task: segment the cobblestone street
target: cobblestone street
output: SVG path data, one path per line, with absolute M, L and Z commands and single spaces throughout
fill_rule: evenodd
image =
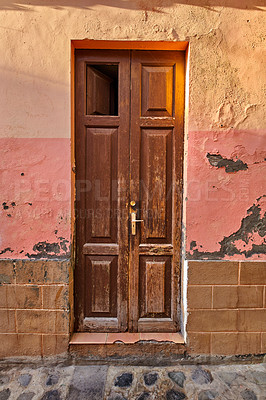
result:
M 256 364 L 204 365 L 178 365 L 166 367 L 126 366 L 88 365 L 75 365 L 66 361 L 56 364 L 10 364 L 3 362 L 0 366 L 0 400 L 38 400 L 57 400 L 61 399 L 76 400 L 153 400 L 159 399 L 174 400 L 181 400 L 185 399 L 196 400 L 266 400 L 266 363 Z

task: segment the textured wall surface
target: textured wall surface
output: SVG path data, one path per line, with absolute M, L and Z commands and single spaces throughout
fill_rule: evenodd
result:
M 10 149 L 1 161 L 2 202 L 0 244 L 0 257 L 17 257 L 26 258 L 33 254 L 62 254 L 68 253 L 70 230 L 70 196 L 70 142 L 70 92 L 70 43 L 71 39 L 132 40 L 165 40 L 169 41 L 188 40 L 190 44 L 189 87 L 189 106 L 187 112 L 187 134 L 185 139 L 188 144 L 187 163 L 187 198 L 185 210 L 187 221 L 185 229 L 187 254 L 190 259 L 244 258 L 257 259 L 265 257 L 265 224 L 263 204 L 265 192 L 266 145 L 264 126 L 265 54 L 265 6 L 263 0 L 227 1 L 210 0 L 154 1 L 82 1 L 58 0 L 52 3 L 44 0 L 23 1 L 17 2 L 2 0 L 0 5 L 1 33 L 1 127 L 0 136 L 6 139 L 1 149 Z M 25 202 L 32 203 L 32 210 L 37 210 L 37 201 L 47 212 L 39 217 L 43 224 L 33 222 L 34 234 L 29 234 L 27 240 L 9 233 L 17 226 L 19 231 L 26 212 Z M 46 193 L 47 203 L 43 198 L 36 199 L 36 180 L 38 176 L 43 182 L 37 183 L 41 196 Z M 10 194 L 6 188 L 7 180 L 17 187 L 16 196 Z M 251 212 L 254 217 L 251 223 L 243 227 L 243 221 Z M 16 205 L 11 213 L 6 209 L 13 201 Z M 57 229 L 62 212 L 64 220 Z M 25 191 L 16 202 L 19 191 Z M 50 189 L 58 191 L 49 195 Z M 64 247 L 59 243 L 66 240 Z M 257 209 L 259 216 L 254 216 Z
M 24 258 L 32 259 L 49 258 L 65 258 L 70 256 L 70 212 L 69 208 L 70 198 L 70 143 L 68 138 L 0 138 L 1 154 L 0 164 L 1 174 L 1 217 L 3 222 L 1 226 L 1 258 Z
M 188 272 L 188 322 L 187 326 L 189 351 L 195 354 L 199 353 L 231 355 L 236 354 L 255 354 L 266 353 L 266 302 L 265 298 L 266 280 L 266 270 L 265 263 L 259 262 L 236 262 L 190 261 Z
M 188 180 L 187 213 L 187 255 L 189 259 L 265 259 L 266 243 L 266 197 L 265 192 L 266 186 L 265 182 L 266 172 L 266 135 L 264 130 L 238 130 L 222 132 L 194 131 L 189 133 L 188 150 L 189 157 Z
M 264 271 L 266 256 L 266 147 L 264 98 L 266 85 L 265 48 L 265 4 L 263 0 L 135 0 L 98 1 L 90 0 L 39 0 L 25 1 L 0 0 L 0 69 L 1 73 L 0 96 L 0 182 L 1 186 L 0 219 L 0 256 L 3 260 L 2 269 L 8 258 L 14 267 L 14 280 L 19 267 L 41 270 L 48 259 L 58 267 L 57 260 L 69 259 L 71 250 L 71 41 L 80 39 L 121 40 L 189 41 L 189 78 L 187 88 L 187 96 L 185 144 L 183 254 L 189 260 L 188 289 L 188 340 L 191 351 L 220 353 L 225 349 L 218 344 L 230 340 L 230 352 L 265 352 L 265 325 L 261 323 L 252 333 L 244 321 L 265 321 L 265 275 L 261 274 L 258 282 L 229 281 L 240 263 L 250 261 L 251 270 L 260 261 Z M 55 309 L 69 319 L 68 307 L 57 309 L 55 304 L 63 304 L 63 291 L 58 292 L 49 305 L 43 303 L 44 294 L 51 285 L 71 286 L 73 281 L 63 277 L 60 282 L 46 282 L 45 277 L 34 286 L 35 282 L 3 281 L 1 286 L 2 300 L 10 290 L 10 304 L 4 299 L 1 304 L 1 334 L 5 336 L 7 354 L 11 354 L 11 348 L 27 343 L 30 332 L 34 334 L 35 354 L 47 353 L 44 347 L 50 337 L 61 335 L 63 346 L 50 345 L 50 353 L 67 349 L 68 326 L 60 334 L 56 329 L 47 333 L 40 322 L 48 309 Z M 203 260 L 227 260 L 228 280 L 218 284 L 215 280 L 201 283 L 200 278 L 208 269 L 208 262 Z M 234 319 L 233 331 L 218 332 L 221 315 L 226 321 Z M 17 295 L 24 287 L 33 303 L 27 301 L 22 304 Z M 213 328 L 202 326 L 203 317 L 208 320 L 211 312 Z M 191 276 L 195 261 L 201 259 L 198 274 Z M 241 303 L 246 293 L 250 297 L 251 305 Z M 22 312 L 31 313 L 29 326 Z M 222 296 L 226 298 L 230 295 L 226 304 L 220 302 Z M 219 273 L 222 264 L 213 264 Z M 236 347 L 238 342 L 247 344 Z
M 0 358 L 7 356 L 19 356 L 24 355 L 28 356 L 45 355 L 50 355 L 64 352 L 68 349 L 69 331 L 69 304 L 71 300 L 70 292 L 73 285 L 73 281 L 69 261 L 44 261 L 36 260 L 32 261 L 24 260 L 0 260 L 0 339 L 1 343 L 0 354 Z

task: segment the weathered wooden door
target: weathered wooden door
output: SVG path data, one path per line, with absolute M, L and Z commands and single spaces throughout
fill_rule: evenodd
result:
M 173 332 L 179 330 L 179 296 L 181 229 L 184 83 L 184 53 L 171 51 L 143 51 L 77 50 L 76 55 L 76 121 L 76 234 L 75 313 L 76 331 L 121 332 Z

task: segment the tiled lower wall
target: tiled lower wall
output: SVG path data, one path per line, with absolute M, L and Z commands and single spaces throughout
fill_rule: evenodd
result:
M 222 354 L 226 355 L 241 354 L 257 354 L 266 352 L 266 262 L 245 262 L 189 261 L 188 266 L 188 296 L 187 345 L 189 354 Z M 62 353 L 68 351 L 70 317 L 69 304 L 73 304 L 72 292 L 73 284 L 73 279 L 70 261 L 16 260 L 0 260 L 0 357 L 28 355 L 49 355 Z
M 190 261 L 188 265 L 188 321 L 187 325 L 189 353 L 200 354 L 222 354 L 226 355 L 241 354 L 257 354 L 266 353 L 266 262 L 220 262 Z
M 69 338 L 69 287 L 71 288 L 73 282 L 69 261 L 47 261 L 39 260 L 35 261 L 23 260 L 0 260 L 0 357 L 28 355 L 32 356 L 37 355 L 48 355 L 60 353 L 67 351 Z

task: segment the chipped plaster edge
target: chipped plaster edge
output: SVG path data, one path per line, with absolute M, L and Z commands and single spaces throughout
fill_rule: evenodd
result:
M 182 224 L 182 247 L 181 251 L 182 255 L 182 259 L 181 266 L 182 264 L 181 281 L 181 332 L 183 336 L 185 344 L 187 342 L 187 333 L 186 328 L 188 316 L 187 307 L 187 297 L 188 275 L 188 260 L 186 260 L 186 215 L 187 181 L 187 173 L 188 151 L 188 136 L 189 128 L 188 124 L 189 120 L 189 76 L 190 54 L 190 45 L 189 43 L 186 52 L 186 59 L 185 88 L 185 99 L 184 122 L 184 150 L 183 173 L 183 201 Z
M 181 294 L 182 292 L 182 303 L 181 322 L 181 332 L 183 336 L 185 344 L 186 342 L 187 344 L 187 331 L 186 329 L 188 316 L 187 305 L 187 297 L 188 277 L 188 260 L 184 260 L 182 264 L 183 265 L 182 272 L 182 289 Z

